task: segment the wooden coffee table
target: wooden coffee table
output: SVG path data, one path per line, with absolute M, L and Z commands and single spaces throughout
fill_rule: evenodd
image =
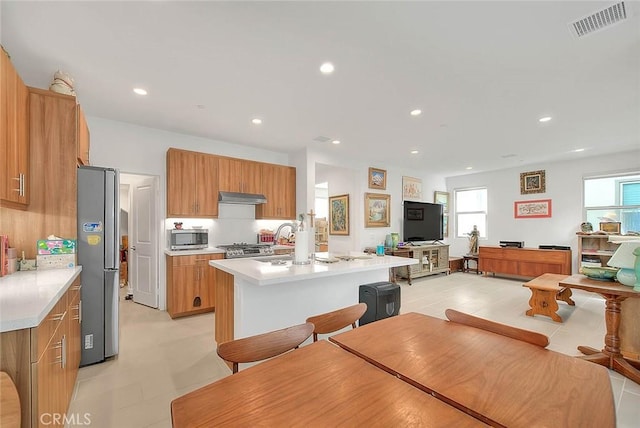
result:
M 632 287 L 625 286 L 615 282 L 593 280 L 583 275 L 576 274 L 559 281 L 560 286 L 578 289 L 596 293 L 604 297 L 606 301 L 605 310 L 606 334 L 604 339 L 605 347 L 601 350 L 586 346 L 579 346 L 578 350 L 584 354 L 583 359 L 605 366 L 622 374 L 640 385 L 640 361 L 625 358 L 621 352 L 621 344 L 619 330 L 621 320 L 622 302 L 628 298 L 640 298 L 640 292 L 634 291 Z

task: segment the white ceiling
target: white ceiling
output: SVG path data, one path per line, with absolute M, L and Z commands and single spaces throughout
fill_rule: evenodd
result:
M 449 175 L 495 169 L 638 149 L 640 145 L 640 2 L 624 2 L 631 19 L 577 40 L 571 34 L 567 24 L 614 3 L 586 1 L 502 2 L 310 2 L 223 2 L 143 1 L 33 2 L 1 1 L 1 40 L 27 85 L 47 88 L 55 71 L 61 69 L 75 77 L 75 89 L 87 115 L 284 152 L 293 152 L 309 147 L 347 157 L 361 157 L 380 167 L 395 165 Z M 318 68 L 323 61 L 332 61 L 337 69 L 332 76 L 321 75 Z M 319 136 L 342 140 L 340 146 L 314 141 Z M 132 93 L 134 85 L 148 89 L 146 98 Z M 537 119 L 547 114 L 554 119 L 543 125 Z M 416 107 L 424 112 L 419 118 L 408 115 Z M 251 124 L 253 116 L 264 119 L 261 127 Z M 571 152 L 584 147 L 584 153 Z

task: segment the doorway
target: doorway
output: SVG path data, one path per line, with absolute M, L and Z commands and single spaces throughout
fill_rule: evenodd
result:
M 128 173 L 120 173 L 120 205 L 121 209 L 120 218 L 121 272 L 121 287 L 127 287 L 126 299 L 153 308 L 158 308 L 159 296 L 158 254 L 159 240 L 159 212 L 158 201 L 159 177 L 148 175 Z

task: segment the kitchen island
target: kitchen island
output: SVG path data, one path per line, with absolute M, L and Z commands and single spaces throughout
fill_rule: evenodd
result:
M 213 260 L 208 263 L 215 269 L 216 284 L 215 338 L 217 343 L 262 333 L 302 323 L 310 316 L 330 311 L 358 303 L 360 285 L 389 280 L 389 269 L 415 264 L 417 260 L 403 257 L 387 256 L 378 257 L 359 253 L 353 256 L 337 258 L 325 253 L 317 253 L 315 262 L 305 265 L 295 265 L 290 260 L 278 265 L 282 257 L 271 257 Z

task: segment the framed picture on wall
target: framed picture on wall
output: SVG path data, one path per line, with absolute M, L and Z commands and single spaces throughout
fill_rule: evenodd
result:
M 414 201 L 422 201 L 422 180 L 415 178 L 402 176 L 402 190 L 403 200 Z
M 343 194 L 345 195 L 329 196 L 329 235 L 349 235 L 349 194 Z
M 540 218 L 551 217 L 552 213 L 552 203 L 551 199 L 543 199 L 545 200 L 540 200 L 518 201 L 514 202 L 514 218 Z
M 448 216 L 449 196 L 449 192 L 434 191 L 434 203 L 443 205 L 443 237 L 448 237 Z
M 540 170 L 536 171 L 525 172 L 520 174 L 520 186 L 521 194 L 546 193 L 546 185 L 545 170 Z
M 390 195 L 386 194 L 370 193 L 365 193 L 365 227 L 390 227 Z
M 370 166 L 368 175 L 369 179 L 369 188 L 372 189 L 382 190 L 386 190 L 386 177 L 387 173 L 386 170 L 379 169 L 371 167 Z

